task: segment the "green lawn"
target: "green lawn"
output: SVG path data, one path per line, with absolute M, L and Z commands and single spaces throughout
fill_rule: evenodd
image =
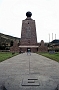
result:
M 39 53 L 39 54 L 51 59 L 56 61 L 59 62 L 59 52 L 57 53 L 52 54 L 48 53 Z
M 13 54 L 10 52 L 0 52 L 0 62 L 1 62 L 5 60 L 14 56 L 18 54 L 18 53 Z

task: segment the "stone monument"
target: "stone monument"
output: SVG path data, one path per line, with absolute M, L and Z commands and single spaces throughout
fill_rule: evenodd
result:
M 15 39 L 12 47 L 10 47 L 10 50 L 12 53 L 19 52 L 19 48 L 18 44 L 16 40 Z
M 26 50 L 30 49 L 30 51 L 36 52 L 38 47 L 37 44 L 37 40 L 36 29 L 35 20 L 34 20 L 31 18 L 32 14 L 31 12 L 27 12 L 26 14 L 27 18 L 26 19 L 22 21 L 22 25 L 21 36 L 20 46 L 19 46 L 22 51 L 28 51 Z
M 37 43 L 37 38 L 36 29 L 35 20 L 34 20 L 31 18 L 32 14 L 29 10 L 26 14 L 27 18 L 24 20 L 22 20 L 22 24 L 21 35 L 19 47 L 18 45 L 16 41 L 15 41 L 13 45 L 10 49 L 10 51 L 15 52 L 21 52 L 19 53 L 24 52 L 29 52 L 27 51 L 34 52 L 46 52 L 48 50 L 47 45 L 46 47 L 43 40 L 41 40 L 41 43 Z

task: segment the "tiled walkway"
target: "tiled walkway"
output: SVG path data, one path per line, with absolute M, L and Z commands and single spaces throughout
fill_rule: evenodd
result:
M 59 82 L 59 63 L 47 58 L 42 56 L 35 53 L 31 53 L 31 55 L 27 55 L 27 53 L 22 53 L 24 54 L 20 54 L 16 56 L 2 62 L 0 64 L 0 90 L 3 90 L 1 87 L 3 85 L 5 86 L 7 90 L 55 90 L 56 87 Z M 29 80 L 27 79 L 35 79 L 33 80 L 27 81 Z M 35 84 L 38 84 L 36 87 Z M 37 80 L 37 81 L 35 80 L 36 78 Z M 24 84 L 26 85 L 21 85 Z

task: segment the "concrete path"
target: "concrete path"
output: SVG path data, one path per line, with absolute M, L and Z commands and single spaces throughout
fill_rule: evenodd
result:
M 59 85 L 59 63 L 47 58 L 37 54 L 33 53 L 30 54 L 32 55 L 27 55 L 27 53 L 22 53 L 24 54 L 20 54 L 7 60 L 0 63 L 0 90 L 3 90 L 1 86 L 3 86 L 1 85 L 5 86 L 6 90 L 55 90 L 56 87 L 58 83 Z M 38 79 L 37 82 L 39 85 L 40 86 L 36 85 L 38 86 L 32 86 L 33 82 L 32 84 L 32 80 L 31 81 L 31 83 L 28 83 L 28 80 L 29 78 L 32 79 Z M 35 85 L 37 83 L 35 82 L 37 81 L 33 80 L 34 82 Z M 22 86 L 22 84 L 27 84 L 24 86 Z

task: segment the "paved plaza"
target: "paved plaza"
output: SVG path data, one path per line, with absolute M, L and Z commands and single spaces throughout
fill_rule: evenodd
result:
M 20 54 L 9 59 L 2 62 L 0 62 L 0 90 L 5 90 L 1 88 L 3 88 L 4 85 L 6 89 L 7 90 L 56 90 L 54 89 L 58 86 L 56 85 L 59 84 L 59 63 L 57 62 L 42 56 L 35 53 L 31 53 L 31 56 L 29 53 L 27 56 L 27 53 L 22 53 L 24 54 Z

